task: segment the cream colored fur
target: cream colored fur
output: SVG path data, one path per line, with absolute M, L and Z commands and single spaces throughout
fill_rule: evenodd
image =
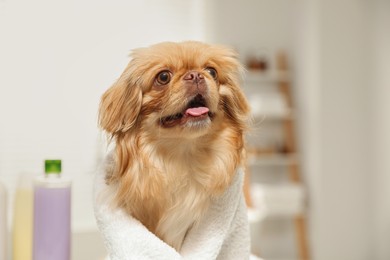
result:
M 100 124 L 111 136 L 116 145 L 114 154 L 115 164 L 106 177 L 107 183 L 115 189 L 115 205 L 123 208 L 159 237 L 179 251 L 188 230 L 202 218 L 212 198 L 221 195 L 231 183 L 236 170 L 243 162 L 244 146 L 243 135 L 246 128 L 246 122 L 249 110 L 247 102 L 238 84 L 240 66 L 233 51 L 225 47 L 195 42 L 163 43 L 134 51 L 129 64 L 117 82 L 103 95 L 100 108 Z M 182 112 L 196 95 L 201 95 L 205 100 L 210 111 L 209 115 L 200 118 L 184 117 L 168 127 L 163 124 L 164 118 Z M 204 77 L 203 85 L 192 86 L 182 78 L 191 70 Z M 160 71 L 168 71 L 172 74 L 169 83 L 161 86 L 156 79 Z M 206 68 L 214 68 L 218 74 L 217 80 L 213 78 Z

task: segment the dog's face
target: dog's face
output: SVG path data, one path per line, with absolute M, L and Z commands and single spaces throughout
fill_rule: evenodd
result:
M 131 61 L 119 79 L 103 96 L 100 109 L 100 124 L 108 132 L 114 136 L 121 135 L 136 129 L 149 133 L 150 137 L 169 138 L 192 138 L 202 136 L 210 132 L 212 128 L 219 127 L 226 123 L 235 125 L 239 129 L 243 130 L 248 112 L 248 104 L 238 85 L 238 79 L 240 66 L 233 51 L 225 47 L 209 45 L 197 42 L 184 42 L 182 43 L 161 43 L 148 48 L 138 49 L 133 52 Z

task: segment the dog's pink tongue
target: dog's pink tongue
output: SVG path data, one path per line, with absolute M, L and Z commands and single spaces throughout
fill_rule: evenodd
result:
M 206 107 L 198 107 L 194 108 L 188 108 L 185 112 L 186 115 L 188 115 L 196 117 L 203 115 L 209 112 L 209 109 Z

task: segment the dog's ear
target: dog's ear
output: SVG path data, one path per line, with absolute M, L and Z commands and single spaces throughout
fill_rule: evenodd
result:
M 131 74 L 129 69 L 127 68 L 115 84 L 104 93 L 101 100 L 99 111 L 99 124 L 103 129 L 112 135 L 127 131 L 133 127 L 141 110 L 142 100 L 142 91 L 139 86 L 136 85 L 134 80 L 131 79 Z
M 224 46 L 213 46 L 213 52 L 217 54 L 214 55 L 212 60 L 222 72 L 219 79 L 220 84 L 220 103 L 221 107 L 224 112 L 226 117 L 240 129 L 245 130 L 247 126 L 250 109 L 250 107 L 240 86 L 239 82 L 240 82 L 239 78 L 244 74 L 244 70 L 238 59 L 238 53 L 232 49 Z
M 239 126 L 240 129 L 243 130 L 246 128 L 248 116 L 250 111 L 250 107 L 236 79 L 228 82 L 221 87 L 221 101 L 225 115 Z

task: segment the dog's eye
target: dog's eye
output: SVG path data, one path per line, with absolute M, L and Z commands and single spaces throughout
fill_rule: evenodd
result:
M 160 85 L 165 85 L 169 83 L 171 79 L 171 73 L 168 71 L 163 71 L 159 73 L 156 78 L 156 82 Z
M 218 76 L 217 72 L 214 68 L 210 67 L 205 68 L 205 70 L 211 75 L 214 80 L 216 80 Z

